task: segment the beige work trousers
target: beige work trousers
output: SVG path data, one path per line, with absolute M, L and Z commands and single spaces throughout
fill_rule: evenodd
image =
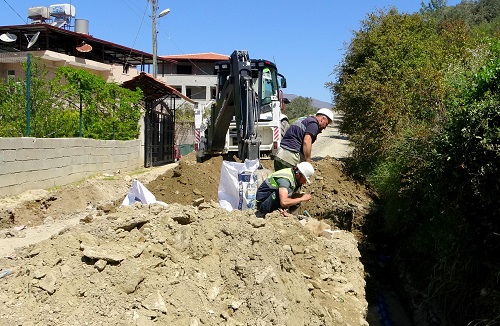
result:
M 288 150 L 284 149 L 280 147 L 274 159 L 274 164 L 275 172 L 284 168 L 288 168 L 296 166 L 299 162 L 305 161 L 305 157 L 301 154 L 297 152 L 292 152 Z

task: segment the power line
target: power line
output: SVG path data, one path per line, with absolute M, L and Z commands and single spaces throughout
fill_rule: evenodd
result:
M 127 64 L 131 54 L 132 50 L 135 46 L 135 44 L 137 40 L 144 21 L 145 16 L 149 6 L 150 5 L 146 5 L 146 7 L 143 13 L 140 25 L 137 31 L 135 38 L 131 47 L 130 47 L 131 49 L 127 58 L 126 59 L 126 64 Z
M 133 12 L 138 16 L 141 16 L 140 11 L 142 11 L 142 8 L 140 8 L 134 3 L 129 0 L 121 0 L 125 5 L 126 6 Z
M 3 1 L 10 7 L 12 11 L 14 11 L 17 15 L 23 22 L 24 23 L 28 24 L 27 23 L 27 20 L 24 20 L 16 10 L 5 0 Z
M 180 54 L 181 55 L 185 55 L 184 51 L 182 51 L 178 45 L 174 42 L 168 33 L 163 30 L 167 36 L 168 40 L 176 47 Z M 197 68 L 201 71 L 208 75 L 209 73 L 205 71 L 189 58 L 187 58 L 188 61 L 193 64 L 193 66 Z

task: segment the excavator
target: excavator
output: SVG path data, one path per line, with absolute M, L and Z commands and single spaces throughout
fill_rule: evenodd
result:
M 198 162 L 203 162 L 207 157 L 234 153 L 242 162 L 246 159 L 252 160 L 267 156 L 271 157 L 276 153 L 283 134 L 288 125 L 288 118 L 283 114 L 284 104 L 289 102 L 283 97 L 282 88 L 286 88 L 286 78 L 279 73 L 275 64 L 271 61 L 260 59 L 250 59 L 248 52 L 244 50 L 235 50 L 227 61 L 220 61 L 215 64 L 215 69 L 217 73 L 216 98 L 210 105 L 210 118 L 203 119 L 205 108 L 195 109 L 195 149 Z

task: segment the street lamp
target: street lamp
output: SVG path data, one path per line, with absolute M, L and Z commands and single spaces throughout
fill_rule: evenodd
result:
M 170 9 L 168 8 L 166 9 L 161 12 L 160 13 L 158 16 L 158 18 L 160 18 L 167 15 L 170 11 Z
M 156 78 L 157 76 L 157 30 L 156 32 L 157 19 L 167 15 L 170 11 L 168 8 L 160 12 L 161 13 L 157 16 L 156 11 L 157 13 L 157 0 L 151 0 L 152 6 L 152 27 L 153 49 L 153 77 Z

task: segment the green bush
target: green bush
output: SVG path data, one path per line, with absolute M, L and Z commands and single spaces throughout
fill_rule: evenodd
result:
M 134 92 L 121 87 L 114 83 L 106 83 L 105 80 L 82 69 L 77 69 L 66 66 L 56 69 L 56 77 L 50 80 L 47 77 L 47 70 L 39 60 L 33 59 L 31 63 L 31 87 L 30 136 L 42 138 L 69 137 L 78 137 L 80 133 L 80 107 L 82 115 L 82 136 L 87 138 L 125 140 L 136 139 L 139 134 L 139 121 L 141 113 L 141 108 L 139 104 L 142 98 L 142 92 L 138 90 Z M 21 137 L 27 135 L 27 92 L 25 80 L 16 79 L 0 85 L 0 137 Z
M 487 1 L 468 2 L 454 11 L 438 1 L 421 15 L 403 15 L 394 10 L 370 14 L 352 40 L 342 64 L 336 70 L 338 80 L 328 84 L 334 96 L 336 107 L 345 117 L 339 128 L 349 136 L 355 147 L 349 166 L 373 185 L 383 202 L 385 235 L 395 239 L 396 264 L 426 292 L 429 300 L 437 299 L 452 324 L 491 324 L 500 317 L 500 178 L 500 41 L 477 36 L 478 29 L 469 22 L 481 22 L 482 31 L 495 31 L 478 12 L 474 16 L 464 7 L 476 9 Z

